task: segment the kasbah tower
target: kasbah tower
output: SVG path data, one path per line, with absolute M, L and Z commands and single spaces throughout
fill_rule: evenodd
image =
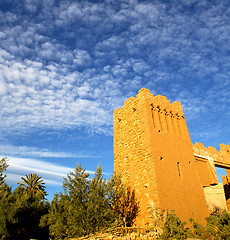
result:
M 229 185 L 228 178 L 224 177 L 223 181 L 225 185 L 218 183 L 215 166 L 220 166 L 225 168 L 230 180 L 230 152 L 229 154 L 230 147 L 223 144 L 220 145 L 221 149 L 219 152 L 213 147 L 206 148 L 200 143 L 192 144 L 184 115 L 181 104 L 178 102 L 171 103 L 166 97 L 159 95 L 154 97 L 148 89 L 142 88 L 139 92 L 136 97 L 132 97 L 127 100 L 122 108 L 114 110 L 114 172 L 121 174 L 123 182 L 135 190 L 136 197 L 139 202 L 140 210 L 139 214 L 136 220 L 136 225 L 139 225 L 151 223 L 150 212 L 152 208 L 159 210 L 175 211 L 177 216 L 186 221 L 192 216 L 201 223 L 205 223 L 205 219 L 209 214 L 211 208 L 216 206 L 223 209 L 227 209 L 229 195 Z

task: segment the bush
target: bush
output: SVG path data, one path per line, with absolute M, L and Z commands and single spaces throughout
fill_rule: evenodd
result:
M 163 232 L 160 236 L 159 238 L 162 239 L 187 239 L 187 238 L 192 236 L 191 230 L 185 227 L 186 223 L 185 221 L 181 221 L 175 214 L 173 211 L 171 214 L 169 214 L 167 219 L 163 227 Z
M 228 212 L 224 211 L 216 211 L 212 214 L 207 218 L 206 217 L 207 224 L 204 226 L 200 224 L 196 221 L 193 218 L 189 219 L 190 223 L 190 229 L 185 227 L 186 226 L 186 222 L 181 221 L 174 213 L 168 215 L 168 217 L 163 227 L 163 232 L 159 237 L 159 239 L 182 239 L 193 238 L 214 240 L 227 239 L 225 240 L 230 239 L 230 215 Z

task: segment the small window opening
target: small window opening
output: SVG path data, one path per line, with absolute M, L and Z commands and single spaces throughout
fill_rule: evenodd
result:
M 160 160 L 163 161 L 163 157 L 160 157 Z
M 180 163 L 181 162 L 177 162 L 177 166 L 178 172 L 179 177 L 181 177 Z
M 153 114 L 154 110 L 154 107 L 152 103 L 151 106 L 151 112 L 153 123 L 154 129 L 156 126 L 154 118 L 154 112 Z

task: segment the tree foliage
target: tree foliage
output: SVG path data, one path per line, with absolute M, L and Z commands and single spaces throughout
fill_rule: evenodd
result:
M 173 211 L 171 214 L 169 214 L 167 219 L 163 227 L 163 233 L 161 234 L 160 239 L 186 239 L 191 236 L 191 232 L 186 226 L 187 223 L 185 221 L 181 221 L 175 214 Z
M 30 174 L 25 176 L 27 177 L 21 177 L 21 182 L 18 183 L 20 187 L 24 189 L 28 192 L 28 191 L 34 194 L 38 193 L 43 198 L 45 198 L 45 195 L 47 195 L 45 189 L 46 188 L 44 184 L 45 184 L 43 179 L 38 175 L 34 173 Z
M 48 228 L 39 226 L 40 222 L 41 216 L 48 213 L 49 204 L 46 200 L 41 200 L 42 195 L 38 192 L 32 194 L 24 189 L 19 187 L 13 191 L 11 199 L 10 210 L 10 214 L 7 223 L 6 227 L 8 236 L 6 239 L 28 239 L 35 238 L 48 239 Z
M 103 228 L 108 227 L 114 219 L 113 216 L 112 201 L 110 193 L 110 184 L 103 178 L 102 169 L 100 165 L 96 170 L 95 175 L 89 183 L 89 193 L 87 207 L 87 220 L 89 223 L 89 232 L 98 231 Z
M 224 239 L 230 239 L 230 214 L 226 211 L 219 211 L 216 213 L 212 214 L 206 219 L 207 223 L 205 226 L 200 224 L 192 218 L 189 219 L 190 223 L 190 228 L 186 227 L 186 222 L 182 221 L 173 213 L 169 214 L 167 219 L 163 227 L 163 233 L 159 237 L 159 239 L 185 239 L 189 238 L 202 239 L 219 240 Z
M 8 236 L 7 226 L 8 222 L 10 222 L 12 218 L 11 216 L 12 208 L 12 204 L 14 200 L 13 197 L 11 190 L 12 189 L 5 184 L 2 187 L 1 185 L 0 198 L 0 239 L 7 239 L 4 237 Z
M 5 157 L 1 159 L 0 162 L 0 187 L 2 187 L 4 185 L 5 181 L 6 174 L 3 173 L 7 168 L 8 167 L 7 158 Z
M 102 172 L 102 167 L 98 166 L 92 179 L 88 172 L 79 165 L 77 165 L 73 172 L 69 173 L 63 182 L 63 191 L 55 194 L 51 204 L 45 199 L 46 193 L 43 179 L 38 175 L 34 173 L 22 177 L 17 188 L 13 191 L 5 182 L 5 176 L 3 173 L 7 167 L 6 159 L 2 159 L 0 163 L 1 183 L 0 200 L 0 239 L 11 240 L 36 238 L 43 239 L 65 239 L 78 237 L 101 231 L 113 226 L 130 226 L 133 224 L 138 212 L 138 205 L 135 196 L 135 191 L 130 188 L 123 185 L 120 176 L 113 176 L 109 179 L 105 179 Z
M 130 226 L 133 222 L 137 214 L 137 205 L 134 192 L 129 187 L 125 193 L 125 187 L 122 185 L 120 177 L 114 176 L 106 181 L 102 173 L 102 167 L 99 165 L 92 179 L 89 179 L 89 174 L 78 164 L 72 173 L 71 171 L 64 179 L 63 186 L 64 193 L 59 193 L 55 195 L 51 204 L 51 208 L 48 214 L 42 218 L 42 225 L 49 225 L 50 235 L 52 239 L 64 239 L 78 237 L 101 231 L 112 226 L 125 225 Z M 126 211 L 123 215 L 122 211 Z
M 91 179 L 89 179 L 89 174 L 78 164 L 72 173 L 71 171 L 64 180 L 63 185 L 64 193 L 59 193 L 54 196 L 49 214 L 43 218 L 43 224 L 49 224 L 50 234 L 53 239 L 61 239 L 86 235 L 100 230 L 109 225 L 113 220 L 113 212 L 111 204 L 111 200 L 109 197 L 109 183 L 104 179 L 101 166 L 96 169 L 95 176 Z
M 211 214 L 207 219 L 206 217 L 207 225 L 203 226 L 198 223 L 192 219 L 189 220 L 191 221 L 193 228 L 194 236 L 198 238 L 205 239 L 213 239 L 217 240 L 222 239 L 230 239 L 230 214 L 226 211 L 219 211 L 219 210 Z
M 125 188 L 127 189 L 122 189 L 122 191 L 115 191 L 114 196 L 114 202 L 113 206 L 114 212 L 117 218 L 121 221 L 122 225 L 123 226 L 128 227 L 132 226 L 138 214 L 139 210 L 139 204 L 136 199 L 135 194 L 135 189 L 131 190 L 131 189 L 129 186 Z M 117 187 L 119 186 L 114 186 Z
M 213 234 L 215 237 L 215 239 L 230 239 L 230 214 L 226 211 L 224 211 L 217 215 L 212 215 L 207 218 L 208 227 L 213 229 Z
M 41 217 L 42 216 L 48 213 L 49 205 L 48 201 L 43 200 L 44 194 L 40 191 L 31 191 L 30 188 L 24 188 L 19 186 L 13 191 L 4 181 L 5 175 L 3 179 L 3 183 L 1 184 L 0 199 L 0 239 L 10 240 L 25 239 L 37 238 L 44 239 L 48 239 L 48 227 L 44 226 L 44 227 L 39 226 Z M 7 165 L 5 161 L 1 161 L 1 172 L 7 168 Z M 41 177 L 37 176 L 37 180 L 38 178 L 41 183 Z

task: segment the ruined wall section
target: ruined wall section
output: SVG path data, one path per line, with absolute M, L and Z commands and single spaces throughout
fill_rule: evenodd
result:
M 215 162 L 216 160 L 221 161 L 221 157 L 218 151 L 213 147 L 206 148 L 202 143 L 195 143 L 193 147 L 194 151 L 195 161 L 196 159 L 195 164 L 201 180 L 202 186 L 207 187 L 214 184 L 218 184 L 218 180 L 215 168 Z

